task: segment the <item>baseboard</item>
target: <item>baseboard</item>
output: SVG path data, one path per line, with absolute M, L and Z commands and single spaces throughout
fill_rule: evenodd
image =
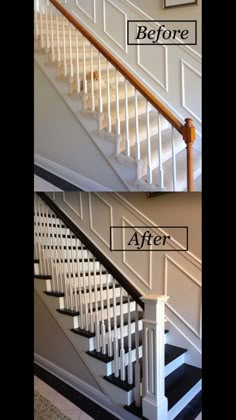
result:
M 109 399 L 102 393 L 72 374 L 50 361 L 36 353 L 34 353 L 34 359 L 37 364 L 54 375 L 55 376 L 91 400 L 115 416 L 119 419 L 122 419 Z
M 34 159 L 34 163 L 44 169 L 72 184 L 85 191 L 109 191 L 107 188 L 100 184 L 63 166 L 36 153 L 35 152 Z

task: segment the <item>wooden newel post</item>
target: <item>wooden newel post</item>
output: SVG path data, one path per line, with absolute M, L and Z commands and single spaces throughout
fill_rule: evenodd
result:
M 187 154 L 187 191 L 194 191 L 194 171 L 193 152 L 193 144 L 195 140 L 196 136 L 196 131 L 192 121 L 192 119 L 188 118 L 185 119 L 185 124 L 183 128 L 183 138 L 186 144 Z
M 145 305 L 143 324 L 143 398 L 142 402 L 143 410 L 143 416 L 150 420 L 167 420 L 168 414 L 168 402 L 165 396 L 165 355 L 164 332 L 164 321 L 165 305 L 169 297 L 164 295 L 147 295 L 141 298 Z

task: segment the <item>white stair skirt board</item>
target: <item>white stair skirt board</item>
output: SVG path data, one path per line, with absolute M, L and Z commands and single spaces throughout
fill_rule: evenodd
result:
M 61 191 L 59 188 L 52 184 L 40 177 L 36 175 L 34 175 L 34 191 L 44 191 L 42 192 L 49 191 Z
M 39 166 L 57 176 L 73 184 L 77 187 L 85 191 L 108 191 L 108 189 L 92 180 L 85 177 L 59 164 L 43 157 L 37 154 L 35 154 L 34 160 L 35 164 Z
M 61 380 L 73 388 L 105 409 L 119 418 L 122 419 L 117 411 L 115 411 L 114 407 L 111 403 L 109 399 L 101 392 L 100 392 L 74 375 L 72 374 L 36 353 L 34 353 L 34 359 L 37 364 L 48 371 Z M 137 418 L 133 416 L 134 419 Z
M 150 166 L 153 178 L 152 183 L 147 183 L 147 157 L 148 153 L 147 148 L 146 100 L 138 94 L 139 133 L 140 141 L 140 160 L 135 160 L 136 149 L 134 89 L 128 82 L 128 119 L 130 142 L 130 157 L 125 156 L 126 108 L 124 81 L 124 77 L 119 74 L 119 103 L 121 136 L 116 135 L 116 105 L 115 82 L 115 72 L 110 65 L 110 107 L 107 106 L 106 71 L 104 58 L 101 59 L 101 74 L 102 82 L 101 94 L 103 105 L 103 114 L 99 116 L 98 107 L 98 81 L 94 80 L 94 94 L 95 112 L 90 112 L 92 102 L 91 95 L 91 81 L 87 80 L 88 88 L 86 111 L 83 111 L 83 102 L 82 95 L 76 94 L 69 94 L 69 81 L 65 77 L 57 78 L 57 71 L 56 62 L 45 64 L 46 56 L 41 50 L 35 50 L 35 60 L 71 110 L 117 174 L 124 184 L 124 190 L 137 191 L 141 190 L 150 191 L 161 191 L 158 181 L 158 146 L 157 117 L 156 113 L 149 109 L 151 160 Z M 162 138 L 164 181 L 164 190 L 172 190 L 172 145 L 170 124 L 161 116 L 160 123 Z M 185 191 L 187 183 L 186 160 L 186 146 L 180 134 L 175 132 L 175 146 L 177 174 L 176 191 Z M 194 179 L 201 175 L 201 154 L 198 147 L 194 145 Z M 107 112 L 110 108 L 111 133 L 107 133 Z M 86 71 L 90 73 L 90 57 L 86 61 Z M 96 52 L 94 58 L 94 70 L 98 69 Z M 75 46 L 71 49 L 75 70 L 76 64 L 74 55 Z M 83 70 L 79 75 L 82 83 L 83 75 Z M 69 70 L 70 62 L 69 57 L 67 61 Z M 80 57 L 80 67 L 83 61 Z

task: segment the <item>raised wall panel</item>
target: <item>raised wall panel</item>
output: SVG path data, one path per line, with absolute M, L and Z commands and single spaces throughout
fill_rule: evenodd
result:
M 76 5 L 80 11 L 84 14 L 95 23 L 96 23 L 96 0 L 76 0 Z
M 75 195 L 74 192 L 63 192 L 63 200 L 70 209 L 82 220 L 83 220 L 83 207 L 82 196 L 81 192 Z
M 168 47 L 160 45 L 156 46 L 148 45 L 149 46 L 143 45 L 137 45 L 137 62 L 140 67 L 156 82 L 166 91 L 168 91 Z M 152 58 L 150 61 L 150 56 Z
M 182 103 L 183 107 L 199 122 L 201 122 L 201 74 L 192 66 L 185 61 L 180 59 L 181 65 L 181 83 Z
M 183 323 L 189 327 L 193 331 L 196 336 L 200 337 L 201 331 L 201 285 L 198 280 L 189 273 L 186 269 L 181 266 L 171 257 L 165 254 L 165 294 L 169 296 L 169 299 L 167 305 Z
M 110 250 L 110 228 L 113 224 L 113 214 L 112 207 L 102 196 L 98 194 L 93 192 L 94 193 L 89 193 L 89 207 L 90 227 L 94 234 L 96 234 L 107 246 Z
M 110 0 L 103 0 L 103 24 L 104 28 L 103 29 L 107 36 L 127 54 L 127 16 L 115 3 Z
M 145 286 L 151 290 L 152 286 L 152 246 L 148 246 L 149 251 L 125 251 L 127 250 L 122 251 L 123 255 L 123 262 L 139 279 Z M 138 234 L 142 235 L 142 230 L 138 228 L 134 228 L 132 224 L 129 220 L 122 216 L 122 226 L 129 226 L 133 231 L 133 233 L 137 232 Z M 124 245 L 127 241 L 126 235 L 129 230 L 129 238 L 130 236 L 130 229 L 122 229 L 123 245 L 124 250 Z M 137 263 L 137 257 L 138 259 L 138 265 Z M 137 266 L 139 267 L 137 271 Z

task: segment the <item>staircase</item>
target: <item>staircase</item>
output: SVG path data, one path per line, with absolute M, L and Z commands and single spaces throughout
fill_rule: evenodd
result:
M 143 298 L 115 267 L 111 266 L 109 262 L 86 236 L 75 227 L 76 234 L 66 226 L 66 218 L 52 201 L 46 196 L 47 205 L 40 197 L 46 198 L 44 194 L 35 195 L 35 254 L 34 267 L 35 289 L 59 323 L 116 409 L 122 419 L 142 418 L 164 420 L 174 419 L 201 390 L 201 369 L 186 362 L 187 349 L 167 343 L 169 331 L 164 328 L 164 309 L 168 296 L 147 296 Z M 191 417 L 187 420 L 195 420 Z
M 35 59 L 52 82 L 96 144 L 125 184 L 128 190 L 167 191 L 178 191 L 193 190 L 195 180 L 195 189 L 201 190 L 201 152 L 196 148 L 192 149 L 195 138 L 195 131 L 191 119 L 187 118 L 184 125 L 140 84 L 128 71 L 97 42 L 94 36 L 87 31 L 67 12 L 65 17 L 65 9 L 56 1 L 48 2 L 41 0 L 35 14 Z M 65 81 L 67 85 L 67 94 L 65 94 Z M 96 121 L 95 128 L 91 121 Z

